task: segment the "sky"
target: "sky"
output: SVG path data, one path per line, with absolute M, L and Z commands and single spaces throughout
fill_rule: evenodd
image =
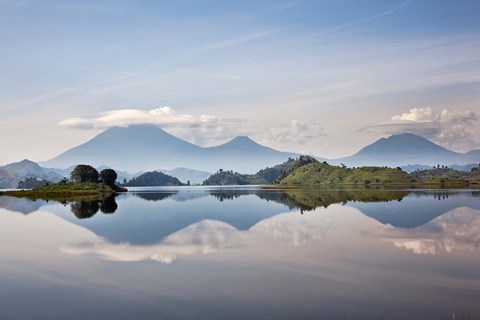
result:
M 333 158 L 351 155 L 364 146 L 390 134 L 413 132 L 454 151 L 463 152 L 480 149 L 480 2 L 464 0 L 364 0 L 360 1 L 254 0 L 136 1 L 0 0 L 0 165 L 29 158 L 35 161 L 47 160 L 113 126 L 149 123 L 156 125 L 179 137 L 203 146 L 219 145 L 239 135 L 245 135 L 264 145 L 281 150 Z

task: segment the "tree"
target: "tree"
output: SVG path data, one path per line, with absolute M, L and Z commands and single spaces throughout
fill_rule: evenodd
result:
M 86 182 L 97 182 L 99 177 L 99 173 L 96 169 L 89 165 L 85 165 L 81 164 L 83 165 L 77 165 L 73 171 L 71 173 L 71 180 L 81 183 Z
M 117 178 L 117 173 L 112 169 L 105 169 L 101 171 L 99 175 L 101 180 L 106 184 L 110 186 L 114 186 L 115 182 Z

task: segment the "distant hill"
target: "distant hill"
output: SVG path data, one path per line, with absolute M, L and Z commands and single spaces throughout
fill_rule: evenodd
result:
M 35 178 L 31 177 L 27 177 L 24 181 L 20 181 L 18 184 L 17 188 L 20 189 L 33 189 L 41 187 L 47 184 L 49 182 L 43 179 Z
M 430 182 L 452 180 L 467 180 L 471 182 L 480 182 L 480 167 L 475 167 L 468 171 L 461 171 L 446 167 L 437 167 L 437 168 L 422 170 L 418 170 L 411 173 L 411 175 L 413 178 L 423 182 Z
M 284 161 L 290 157 L 295 157 L 296 154 L 277 151 L 260 145 L 246 137 L 238 137 L 220 146 L 206 148 L 195 145 L 173 136 L 156 126 L 142 125 L 134 125 L 127 127 L 115 127 L 107 130 L 85 143 L 66 151 L 58 156 L 43 163 L 42 166 L 64 168 L 81 163 L 87 163 L 96 167 L 106 165 L 117 169 L 133 172 L 138 171 L 155 170 L 159 168 L 170 169 L 182 167 L 210 172 L 214 172 L 220 168 L 247 173 L 253 173 L 263 167 L 277 164 Z
M 337 165 L 343 163 L 350 167 L 365 166 L 386 166 L 393 167 L 411 165 L 426 165 L 433 166 L 438 164 L 443 165 L 465 165 L 480 162 L 480 150 L 476 150 L 462 154 L 448 150 L 424 138 L 414 134 L 408 133 L 393 135 L 387 138 L 383 138 L 363 148 L 355 154 L 348 157 L 332 160 L 330 162 Z
M 57 182 L 63 179 L 63 176 L 55 172 L 45 168 L 40 167 L 38 164 L 32 161 L 26 159 L 19 162 L 8 164 L 0 168 L 0 188 L 17 188 L 20 182 L 25 181 L 29 178 L 36 180 L 44 180 L 52 182 Z
M 409 173 L 414 172 L 418 170 L 426 170 L 434 168 L 432 166 L 422 165 L 407 165 L 405 166 L 401 166 L 402 170 Z M 478 167 L 479 165 L 477 162 L 476 164 L 458 165 L 449 165 L 448 167 L 452 169 L 460 171 L 471 172 L 472 169 Z
M 251 184 L 247 177 L 247 175 L 243 175 L 239 173 L 231 171 L 225 171 L 221 169 L 214 174 L 213 174 L 207 179 L 203 183 L 203 185 L 215 186 L 216 185 L 247 185 Z
M 297 166 L 307 158 L 314 160 L 312 158 L 304 156 L 300 156 L 299 159 L 290 158 L 286 161 L 277 165 L 263 169 L 252 175 L 248 174 L 242 174 L 235 172 L 221 169 L 204 181 L 202 185 L 254 185 L 271 184 L 286 172 L 295 166 Z
M 185 185 L 174 177 L 162 173 L 160 172 L 154 171 L 152 172 L 148 172 L 144 173 L 137 177 L 132 179 L 125 184 L 125 186 L 133 187 L 146 186 L 180 186 Z

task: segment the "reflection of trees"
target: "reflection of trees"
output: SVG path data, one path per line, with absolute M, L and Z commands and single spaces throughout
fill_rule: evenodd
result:
M 75 201 L 70 204 L 70 208 L 71 210 L 75 215 L 78 219 L 83 219 L 90 218 L 96 214 L 98 212 L 99 208 L 99 202 L 97 201 Z
M 112 195 L 104 199 L 101 204 L 100 207 L 101 212 L 107 214 L 111 214 L 113 213 L 117 210 L 118 206 L 115 200 L 115 196 Z
M 117 209 L 118 205 L 115 200 L 115 195 L 111 195 L 102 199 L 96 200 L 83 200 L 75 201 L 70 203 L 70 209 L 75 215 L 79 219 L 85 219 L 93 217 L 99 210 L 103 213 L 108 214 L 114 213 Z
M 326 189 L 315 189 L 275 190 L 268 189 L 250 190 L 232 190 L 212 191 L 209 193 L 220 201 L 227 200 L 232 200 L 243 195 L 247 195 L 254 194 L 263 200 L 272 201 L 286 205 L 291 209 L 300 209 L 301 212 L 313 210 L 318 207 L 327 207 L 332 204 L 339 203 L 346 204 L 347 201 L 372 202 L 378 202 L 399 201 L 409 193 L 409 191 L 395 191 L 383 189 L 369 188 L 367 189 L 338 189 L 334 190 Z
M 145 200 L 150 201 L 161 201 L 172 196 L 177 193 L 178 193 L 178 191 L 166 192 L 160 191 L 158 192 L 135 192 L 134 195 Z
M 251 191 L 239 190 L 232 192 L 228 191 L 230 190 L 226 190 L 224 191 L 211 191 L 210 194 L 211 195 L 216 198 L 221 202 L 225 200 L 232 200 L 237 198 L 243 195 L 253 194 L 253 192 Z

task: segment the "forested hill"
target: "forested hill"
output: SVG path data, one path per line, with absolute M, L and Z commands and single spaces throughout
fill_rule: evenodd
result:
M 182 186 L 186 184 L 184 184 L 176 178 L 157 171 L 148 172 L 144 173 L 137 177 L 133 178 L 124 185 L 126 186 L 132 187 L 143 186 Z

